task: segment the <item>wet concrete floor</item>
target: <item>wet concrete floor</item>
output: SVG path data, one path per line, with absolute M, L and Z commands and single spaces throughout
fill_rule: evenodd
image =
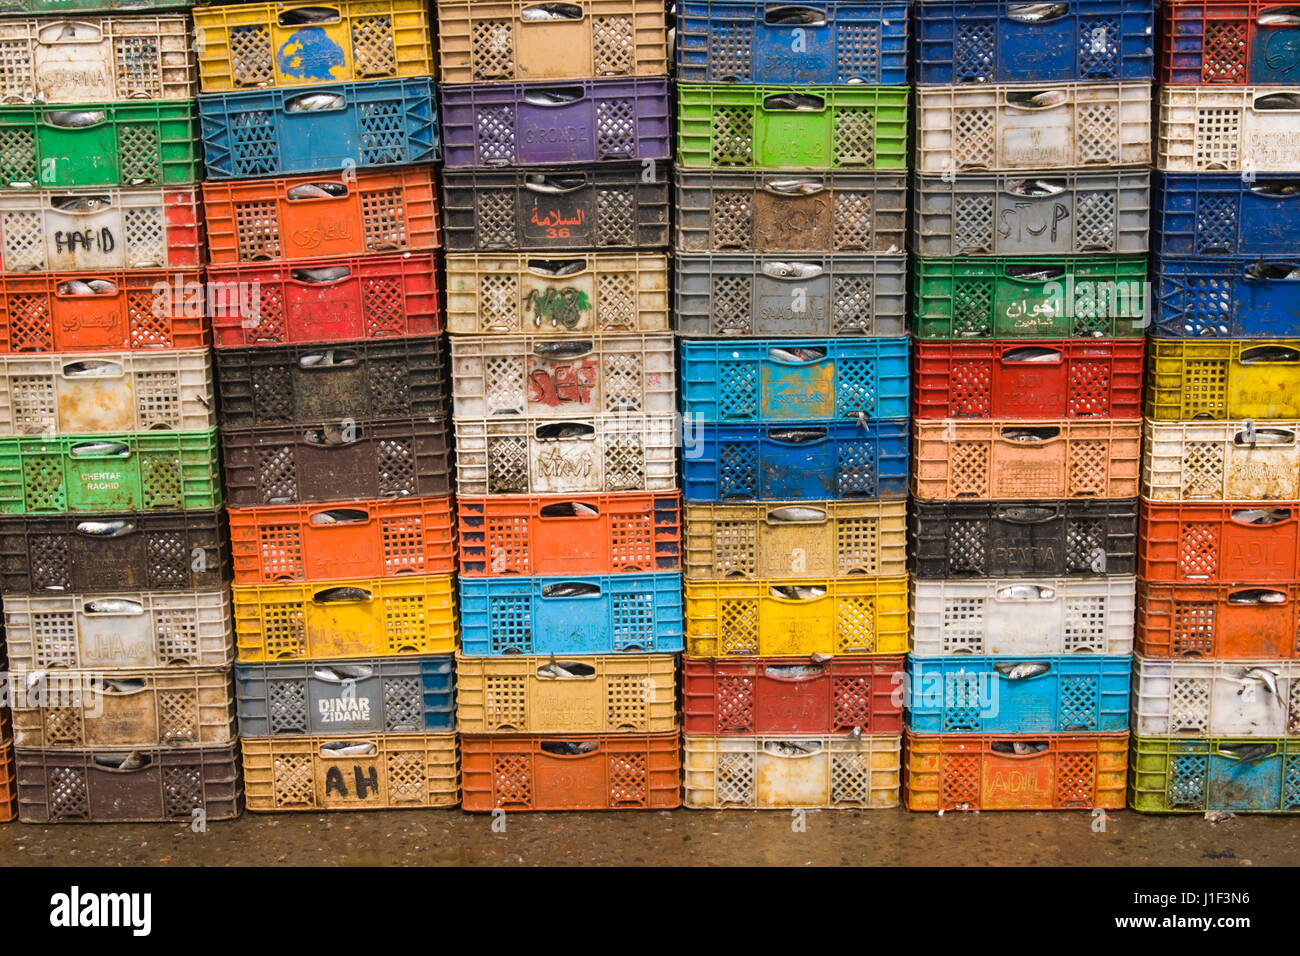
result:
M 0 826 L 0 864 L 105 866 L 114 865 L 677 865 L 1055 865 L 1214 866 L 1300 865 L 1300 829 L 1293 818 L 1237 817 L 1212 825 L 1199 815 L 1167 817 L 1112 811 L 1103 832 L 1094 832 L 1094 818 L 1082 812 L 1044 813 L 918 814 L 901 810 L 808 812 L 800 833 L 790 812 L 637 812 L 510 815 L 502 832 L 494 832 L 492 817 L 451 811 L 393 811 L 369 813 L 246 815 L 235 821 L 210 824 L 206 833 L 193 833 L 187 825 L 65 825 L 46 827 L 16 823 Z

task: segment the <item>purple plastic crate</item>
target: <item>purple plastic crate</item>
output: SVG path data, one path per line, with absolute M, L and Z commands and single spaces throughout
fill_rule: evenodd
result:
M 446 166 L 458 168 L 576 164 L 623 160 L 667 159 L 670 155 L 670 103 L 667 78 L 595 79 L 543 83 L 473 84 L 441 87 Z

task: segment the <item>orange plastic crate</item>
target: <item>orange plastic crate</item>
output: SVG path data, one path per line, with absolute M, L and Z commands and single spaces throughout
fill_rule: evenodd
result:
M 175 271 L 151 270 L 125 272 L 28 274 L 8 273 L 0 275 L 0 353 L 35 353 L 77 351 L 115 351 L 205 348 L 210 342 L 201 270 Z M 89 283 L 106 282 L 112 287 L 95 292 Z
M 436 249 L 440 247 L 437 191 L 429 165 L 358 174 L 336 173 L 241 181 L 206 182 L 202 187 L 209 247 L 209 261 L 213 264 L 302 260 Z
M 14 752 L 12 740 L 0 741 L 0 823 L 8 822 L 16 818 L 17 812 L 16 777 L 14 766 Z
M 1146 657 L 1164 658 L 1257 659 L 1300 659 L 1300 638 L 1297 633 L 1300 587 L 1259 584 L 1171 584 L 1138 582 L 1136 598 L 1136 652 Z
M 1083 734 L 990 736 L 959 734 L 906 734 L 904 772 L 905 805 L 912 811 L 978 810 L 1061 810 L 1122 809 L 1125 804 L 1129 733 L 1114 734 Z M 1039 752 L 1015 754 L 1016 745 L 1047 745 Z
M 590 575 L 629 572 L 680 572 L 680 496 L 677 492 L 633 493 L 579 495 L 457 497 L 461 574 L 469 576 L 515 575 Z
M 681 804 L 681 740 L 679 732 L 660 734 L 580 735 L 564 736 L 502 735 L 461 735 L 462 807 L 469 812 L 588 810 L 641 809 L 673 809 Z
M 1300 582 L 1300 502 L 1263 502 L 1245 501 L 1218 503 L 1151 502 L 1143 499 L 1139 527 L 1139 576 L 1149 582 L 1218 584 L 1248 581 L 1253 583 L 1287 585 Z
M 456 569 L 451 497 L 434 497 L 389 499 L 313 505 L 291 505 L 233 509 L 229 511 L 236 584 L 265 584 L 454 573 Z

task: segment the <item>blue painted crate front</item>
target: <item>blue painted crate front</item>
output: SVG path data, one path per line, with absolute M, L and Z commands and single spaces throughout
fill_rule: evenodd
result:
M 1188 258 L 1155 257 L 1156 314 L 1155 333 L 1158 337 L 1251 339 L 1300 337 L 1300 247 L 1287 258 L 1204 257 Z
M 935 85 L 1044 83 L 1152 80 L 1154 59 L 1154 0 L 1066 0 L 1048 5 L 997 0 L 979 3 L 968 0 L 921 0 L 913 5 L 917 83 Z
M 339 170 L 352 167 L 363 169 L 435 161 L 441 155 L 434 82 L 428 78 L 411 79 L 337 84 L 301 89 L 282 89 L 199 96 L 199 115 L 207 174 L 210 179 L 244 178 Z
M 677 75 L 680 82 L 703 83 L 825 85 L 901 85 L 907 82 L 908 3 L 904 2 L 819 2 L 814 4 L 757 2 L 753 0 L 689 0 L 677 4 L 676 39 Z
M 558 654 L 669 653 L 683 650 L 681 575 L 660 573 L 565 577 L 462 578 L 459 583 L 461 601 L 462 653 L 469 656 Z
M 682 340 L 681 345 L 681 400 L 683 413 L 703 421 L 769 422 L 844 419 L 887 419 L 905 417 L 909 412 L 909 341 L 908 337 L 863 339 L 804 339 Z
M 683 479 L 686 500 L 703 502 L 768 500 L 901 499 L 908 495 L 909 419 L 842 421 L 771 425 L 687 422 L 684 426 Z
M 1300 175 L 1282 173 L 1258 174 L 1249 182 L 1239 174 L 1156 174 L 1154 184 L 1153 249 L 1164 256 L 1292 256 L 1300 254 Z
M 1300 742 L 1295 738 L 1277 739 L 1241 738 L 1158 738 L 1134 736 L 1130 760 L 1130 806 L 1142 812 L 1300 812 Z
M 908 729 L 918 733 L 1022 734 L 1041 733 L 1115 732 L 1128 728 L 1131 656 L 1069 655 L 1036 657 L 990 656 L 921 657 L 907 656 L 908 694 L 905 709 Z

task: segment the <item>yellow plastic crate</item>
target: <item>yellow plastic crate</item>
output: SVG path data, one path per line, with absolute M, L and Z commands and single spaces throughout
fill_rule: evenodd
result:
M 551 657 L 457 657 L 457 726 L 462 733 L 497 733 L 559 734 L 576 733 L 666 733 L 676 730 L 676 656 L 660 655 L 586 655 Z
M 685 582 L 686 654 L 696 657 L 756 656 L 861 655 L 903 654 L 907 651 L 908 623 L 907 575 L 883 578 L 799 580 Z
M 433 62 L 427 6 L 424 0 L 337 0 L 329 3 L 307 2 L 202 6 L 193 8 L 201 92 L 207 93 L 433 75 Z
M 810 579 L 855 575 L 892 576 L 906 573 L 907 505 L 901 501 L 820 501 L 731 504 L 689 504 L 685 506 L 686 577 L 695 580 L 783 578 Z
M 1169 339 L 1153 339 L 1148 342 L 1146 417 L 1159 421 L 1251 419 L 1300 419 L 1300 339 L 1190 341 Z
M 237 661 L 250 663 L 293 660 L 452 654 L 457 646 L 456 599 L 452 575 L 431 575 L 414 577 L 347 580 L 314 584 L 284 584 L 260 586 L 234 586 L 233 590 Z

